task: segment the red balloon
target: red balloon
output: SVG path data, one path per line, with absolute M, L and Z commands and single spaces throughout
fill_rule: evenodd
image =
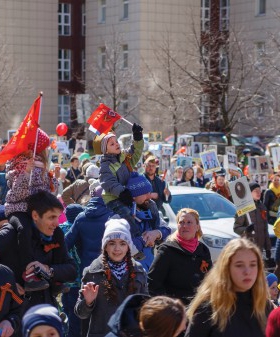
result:
M 63 136 L 67 133 L 68 129 L 67 125 L 64 123 L 59 123 L 56 128 L 57 135 L 59 136 Z

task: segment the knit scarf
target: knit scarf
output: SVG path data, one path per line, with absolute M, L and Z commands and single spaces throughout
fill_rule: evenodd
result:
M 197 238 L 196 237 L 192 239 L 188 240 L 183 239 L 179 234 L 180 233 L 177 233 L 176 238 L 177 241 L 181 247 L 188 251 L 192 253 L 197 249 L 199 242 Z
M 273 183 L 274 182 L 270 183 L 269 188 L 275 195 L 278 199 L 280 196 L 280 185 L 279 187 L 275 187 Z
M 119 281 L 122 277 L 127 271 L 127 262 L 125 260 L 120 262 L 116 262 L 111 260 L 108 260 L 108 263 L 110 268 L 112 272 Z

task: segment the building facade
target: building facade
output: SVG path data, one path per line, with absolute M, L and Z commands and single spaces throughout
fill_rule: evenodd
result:
M 84 137 L 87 127 L 86 120 L 94 108 L 102 101 L 132 122 L 141 122 L 146 132 L 159 130 L 168 135 L 176 130 L 181 133 L 202 130 L 227 130 L 228 124 L 238 133 L 247 133 L 251 127 L 254 134 L 275 134 L 279 132 L 275 126 L 279 115 L 278 80 L 277 66 L 279 62 L 274 44 L 279 40 L 279 19 L 276 14 L 280 9 L 280 5 L 277 0 L 175 0 L 143 0 L 139 1 L 125 0 L 48 0 L 43 2 L 32 0 L 0 0 L 0 31 L 1 43 L 0 54 L 3 65 L 0 80 L 0 108 L 1 115 L 0 138 L 6 138 L 7 129 L 17 129 L 39 91 L 45 92 L 40 123 L 42 128 L 52 135 L 58 122 L 65 122 L 69 127 L 69 136 L 73 131 L 78 137 Z M 121 121 L 116 133 L 129 132 L 130 126 Z M 225 121 L 226 111 L 236 114 L 231 121 Z M 241 86 L 237 75 L 243 71 L 245 75 Z M 242 55 L 245 62 L 242 70 L 240 66 Z M 235 54 L 238 44 L 242 53 Z M 262 78 L 268 79 L 260 84 Z

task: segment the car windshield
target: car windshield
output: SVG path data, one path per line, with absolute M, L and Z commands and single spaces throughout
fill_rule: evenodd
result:
M 183 194 L 173 195 L 170 205 L 175 215 L 177 214 L 180 209 L 185 208 L 191 208 L 196 210 L 199 214 L 201 220 L 204 220 L 216 218 L 231 218 L 235 216 L 236 210 L 235 205 L 225 199 L 218 194 L 214 193 L 202 193 L 200 194 Z

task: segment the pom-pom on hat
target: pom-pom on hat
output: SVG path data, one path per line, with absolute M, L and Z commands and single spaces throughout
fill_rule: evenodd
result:
M 132 246 L 133 244 L 130 231 L 130 226 L 128 222 L 124 219 L 118 218 L 112 218 L 106 222 L 105 225 L 105 229 L 104 234 L 102 240 L 102 247 L 103 251 L 106 245 L 110 240 L 119 239 L 126 241 L 130 249 L 131 250 L 132 250 Z
M 38 128 L 38 136 L 36 150 L 36 154 L 39 154 L 50 145 L 50 139 L 49 137 L 42 129 Z M 28 146 L 29 149 L 33 151 L 34 151 L 34 149 L 35 143 L 30 143 Z
M 277 337 L 279 336 L 280 324 L 280 307 L 277 308 L 271 311 L 268 317 L 266 328 L 266 332 L 265 336 L 270 337 Z
M 249 185 L 251 192 L 255 189 L 258 188 L 260 188 L 260 185 L 259 184 L 255 182 L 251 182 L 250 184 L 249 182 Z
M 46 325 L 50 326 L 54 328 L 58 331 L 60 337 L 63 337 L 62 321 L 56 308 L 48 304 L 41 304 L 32 307 L 26 312 L 23 318 L 22 323 L 22 333 L 23 337 L 29 337 L 31 333 L 32 329 L 33 329 L 37 326 L 42 325 Z
M 140 175 L 136 172 L 132 172 L 130 177 L 127 183 L 126 188 L 129 189 L 132 195 L 132 197 L 136 197 L 139 196 L 152 192 L 152 187 L 151 183 L 147 180 L 145 176 Z
M 87 178 L 91 178 L 98 179 L 99 177 L 99 169 L 95 164 L 91 164 L 86 170 L 86 176 Z
M 269 273 L 266 277 L 267 282 L 269 287 L 276 281 L 278 285 L 278 279 L 276 275 L 272 273 Z
M 65 210 L 65 215 L 67 219 L 67 221 L 73 224 L 75 220 L 79 213 L 80 214 L 83 210 L 84 212 L 84 207 L 79 204 L 71 204 L 67 206 Z

